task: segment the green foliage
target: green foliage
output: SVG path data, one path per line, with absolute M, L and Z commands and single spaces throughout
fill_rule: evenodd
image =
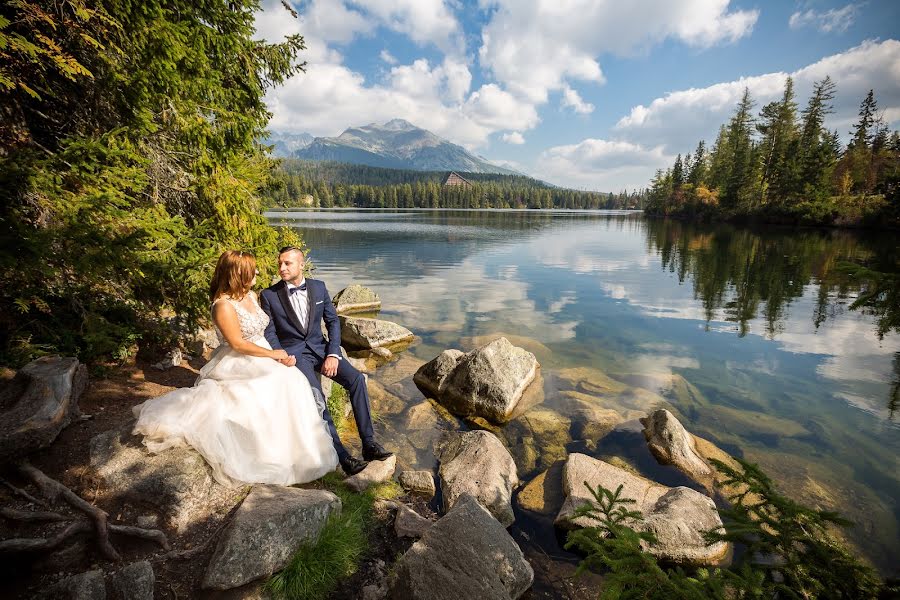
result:
M 342 507 L 339 517 L 332 514 L 316 542 L 303 545 L 293 556 L 285 568 L 267 581 L 266 589 L 276 597 L 292 600 L 308 600 L 326 598 L 335 588 L 339 581 L 353 574 L 369 548 L 368 533 L 373 520 L 372 512 L 374 501 L 381 498 L 393 498 L 399 495 L 400 489 L 396 483 L 390 482 L 376 486 L 360 493 L 350 490 L 335 472 L 322 478 L 323 485 L 341 499 Z
M 642 206 L 644 193 L 639 191 L 609 194 L 558 188 L 524 176 L 480 173 L 459 173 L 473 185 L 467 186 L 442 186 L 448 172 L 399 170 L 324 161 L 308 161 L 288 159 L 283 161 L 278 176 L 278 184 L 267 191 L 267 206 L 305 206 L 304 199 L 311 201 L 311 206 L 326 207 L 397 208 L 566 208 L 570 209 L 631 208 Z
M 327 401 L 327 407 L 334 421 L 336 427 L 338 431 L 342 431 L 344 427 L 345 415 L 345 409 L 349 401 L 348 393 L 344 387 L 336 384 L 331 385 L 331 391 Z
M 634 500 L 621 497 L 621 486 L 614 492 L 599 486 L 591 491 L 595 502 L 579 508 L 576 514 L 598 521 L 596 526 L 570 532 L 566 547 L 578 549 L 588 554 L 579 566 L 580 573 L 588 568 L 603 569 L 605 575 L 600 597 L 606 600 L 638 598 L 667 600 L 804 598 L 851 599 L 875 598 L 884 587 L 872 570 L 853 557 L 828 533 L 831 527 L 845 527 L 849 524 L 836 514 L 805 507 L 779 494 L 768 477 L 755 465 L 739 460 L 739 470 L 713 459 L 714 466 L 727 478 L 722 484 L 740 490 L 731 499 L 732 507 L 723 513 L 724 529 L 705 533 L 709 543 L 724 541 L 742 546 L 740 558 L 729 568 L 701 569 L 691 572 L 678 568 L 664 568 L 645 550 L 655 542 L 652 535 L 640 531 L 641 514 L 626 507 Z
M 270 116 L 263 102 L 264 92 L 304 67 L 295 60 L 304 43 L 296 36 L 276 45 L 253 40 L 255 0 L 218 3 L 149 0 L 141 3 L 68 0 L 53 3 L 13 0 L 0 7 L 0 86 L 6 89 L 0 104 L 0 302 L 0 362 L 15 366 L 46 351 L 74 354 L 87 361 L 119 359 L 133 351 L 135 340 L 146 346 L 170 340 L 175 335 L 165 316 L 176 314 L 187 327 L 208 315 L 206 288 L 217 256 L 228 247 L 254 251 L 259 259 L 262 283 L 274 275 L 278 233 L 269 228 L 261 212 L 260 192 L 270 185 L 274 164 L 258 143 Z

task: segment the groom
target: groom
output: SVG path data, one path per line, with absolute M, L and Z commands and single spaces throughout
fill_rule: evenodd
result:
M 383 460 L 393 455 L 376 442 L 372 425 L 365 377 L 340 356 L 340 325 L 336 311 L 324 283 L 313 279 L 305 279 L 303 274 L 305 258 L 301 249 L 289 245 L 279 251 L 279 271 L 282 281 L 261 292 L 261 307 L 271 318 L 264 335 L 273 349 L 283 349 L 296 360 L 296 366 L 307 378 L 315 393 L 324 399 L 317 371 L 348 389 L 354 415 L 363 446 L 363 460 L 353 457 L 342 444 L 326 405 L 324 415 L 343 470 L 349 475 L 357 474 L 372 460 Z M 327 328 L 328 338 L 324 336 L 321 325 L 323 317 Z

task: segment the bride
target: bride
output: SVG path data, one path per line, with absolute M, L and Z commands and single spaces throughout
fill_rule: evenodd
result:
M 335 469 L 338 458 L 320 408 L 304 375 L 294 367 L 295 359 L 283 350 L 273 350 L 262 335 L 270 318 L 261 310 L 252 288 L 258 273 L 254 256 L 248 252 L 226 251 L 219 257 L 210 286 L 213 319 L 220 344 L 192 387 L 178 389 L 132 408 L 137 420 L 133 433 L 144 435 L 144 443 L 152 453 L 187 444 L 197 450 L 211 466 L 215 479 L 226 486 L 238 483 L 267 483 L 287 485 L 312 481 Z

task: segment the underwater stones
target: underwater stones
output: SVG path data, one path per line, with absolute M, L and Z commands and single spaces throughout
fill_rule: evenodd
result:
M 539 408 L 528 411 L 503 427 L 500 433 L 510 446 L 510 450 L 518 459 L 517 464 L 526 473 L 536 468 L 545 469 L 558 460 L 566 457 L 566 446 L 571 440 L 570 432 L 571 420 L 554 411 L 546 408 Z M 530 458 L 533 453 L 534 459 Z
M 515 499 L 517 504 L 521 509 L 547 516 L 556 515 L 562 506 L 565 498 L 562 487 L 562 474 L 565 461 L 561 460 L 556 462 L 548 469 L 540 473 L 519 490 Z

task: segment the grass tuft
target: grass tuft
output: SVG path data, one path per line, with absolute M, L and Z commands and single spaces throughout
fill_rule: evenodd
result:
M 322 478 L 321 483 L 341 499 L 342 507 L 340 516 L 332 515 L 315 543 L 304 545 L 297 551 L 283 570 L 270 578 L 266 585 L 266 590 L 276 598 L 291 600 L 308 600 L 325 598 L 335 589 L 341 580 L 354 574 L 369 549 L 368 535 L 373 517 L 374 500 L 395 498 L 402 494 L 402 489 L 394 480 L 377 485 L 362 493 L 353 492 L 343 482 L 343 478 L 335 471 Z

